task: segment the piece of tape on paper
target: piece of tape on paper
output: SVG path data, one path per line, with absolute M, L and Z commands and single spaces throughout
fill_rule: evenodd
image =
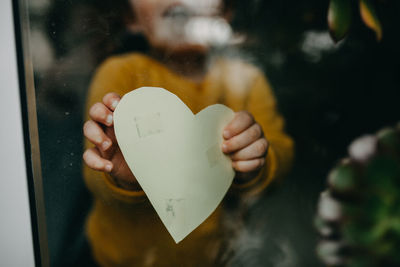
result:
M 151 114 L 149 114 L 142 116 L 135 116 L 134 118 L 136 125 L 137 132 L 139 137 L 142 138 L 152 135 L 160 133 L 163 131 L 161 116 L 159 112 Z

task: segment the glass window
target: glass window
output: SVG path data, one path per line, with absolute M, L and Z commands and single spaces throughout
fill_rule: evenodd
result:
M 393 126 L 399 118 L 398 61 L 395 0 L 376 5 L 384 29 L 382 41 L 377 41 L 374 32 L 363 23 L 364 17 L 354 16 L 348 37 L 336 43 L 331 37 L 326 20 L 328 5 L 322 1 L 289 1 L 181 0 L 56 1 L 42 0 L 29 2 L 29 46 L 33 64 L 42 175 L 50 262 L 52 266 L 176 266 L 180 264 L 190 266 L 323 266 L 315 251 L 321 237 L 314 225 L 320 193 L 327 188 L 327 174 L 341 159 L 348 156 L 347 147 L 356 137 L 377 131 L 384 126 Z M 212 166 L 212 155 L 224 155 L 232 161 L 233 182 L 220 205 L 201 225 L 176 245 L 148 200 L 144 178 L 147 172 L 152 173 L 180 160 L 178 151 L 186 149 L 197 159 L 199 153 L 189 149 L 194 141 L 178 131 L 176 136 L 182 137 L 176 147 L 166 139 L 155 137 L 169 127 L 154 103 L 154 113 L 137 117 L 134 122 L 141 138 L 155 138 L 147 146 L 157 152 L 149 157 L 145 152 L 142 157 L 148 166 L 146 172 L 131 172 L 114 135 L 113 113 L 122 96 L 134 89 L 147 86 L 162 87 L 176 95 L 196 114 L 208 106 L 219 103 L 227 106 L 237 113 L 221 137 L 222 143 L 204 153 Z M 166 210 L 174 218 L 176 211 L 196 217 L 196 211 L 188 210 L 177 197 L 165 199 Z M 188 157 L 176 173 L 191 173 L 199 176 L 197 162 Z M 352 13 L 359 14 L 354 6 Z M 162 147 L 158 152 L 156 142 Z

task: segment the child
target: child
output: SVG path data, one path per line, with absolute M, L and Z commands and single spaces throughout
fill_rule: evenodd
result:
M 161 25 L 169 19 L 177 16 L 184 17 L 201 16 L 195 12 L 201 13 L 202 18 L 229 17 L 231 10 L 230 5 L 219 0 L 206 1 L 130 0 L 134 15 L 130 18 L 128 27 L 133 31 L 142 33 L 150 43 L 150 56 L 133 53 L 108 58 L 99 68 L 92 82 L 88 97 L 89 117 L 84 126 L 84 134 L 87 139 L 83 158 L 87 166 L 84 169 L 84 179 L 95 197 L 94 207 L 88 218 L 87 231 L 95 259 L 102 266 L 210 266 L 214 264 L 222 242 L 222 232 L 220 222 L 221 211 L 220 207 L 204 222 L 183 240 L 179 244 L 175 244 L 155 212 L 124 160 L 115 138 L 113 127 L 113 112 L 122 96 L 133 89 L 145 86 L 162 87 L 177 95 L 195 113 L 212 104 L 222 103 L 236 111 L 235 117 L 225 128 L 223 135 L 225 141 L 220 149 L 231 157 L 236 174 L 231 191 L 246 195 L 258 194 L 277 176 L 288 168 L 293 154 L 293 142 L 283 131 L 284 122 L 281 116 L 277 113 L 275 99 L 265 78 L 257 68 L 238 60 L 220 58 L 214 61 L 209 67 L 206 63 L 206 56 L 210 46 L 205 42 L 196 42 L 182 35 L 178 38 L 165 27 L 160 31 Z M 195 6 L 202 2 L 203 6 Z

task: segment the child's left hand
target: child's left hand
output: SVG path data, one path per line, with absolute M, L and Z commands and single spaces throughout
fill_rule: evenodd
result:
M 264 135 L 261 126 L 257 123 L 249 112 L 245 111 L 236 112 L 234 119 L 224 128 L 223 135 L 225 139 L 222 145 L 222 151 L 227 154 L 229 154 L 233 162 L 233 168 L 238 172 L 239 172 L 237 176 L 242 176 L 248 179 L 257 175 L 258 171 L 265 163 L 265 157 L 267 153 L 269 144 Z

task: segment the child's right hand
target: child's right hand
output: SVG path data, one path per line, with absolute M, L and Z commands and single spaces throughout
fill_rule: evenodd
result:
M 83 129 L 85 137 L 92 143 L 96 146 L 95 147 L 89 148 L 83 153 L 83 158 L 88 167 L 98 171 L 109 173 L 114 179 L 117 184 L 121 187 L 132 190 L 139 190 L 140 187 L 124 159 L 116 140 L 113 124 L 113 113 L 120 100 L 120 96 L 115 93 L 108 93 L 103 98 L 102 104 L 99 102 L 90 107 L 89 114 L 91 119 L 85 122 Z

